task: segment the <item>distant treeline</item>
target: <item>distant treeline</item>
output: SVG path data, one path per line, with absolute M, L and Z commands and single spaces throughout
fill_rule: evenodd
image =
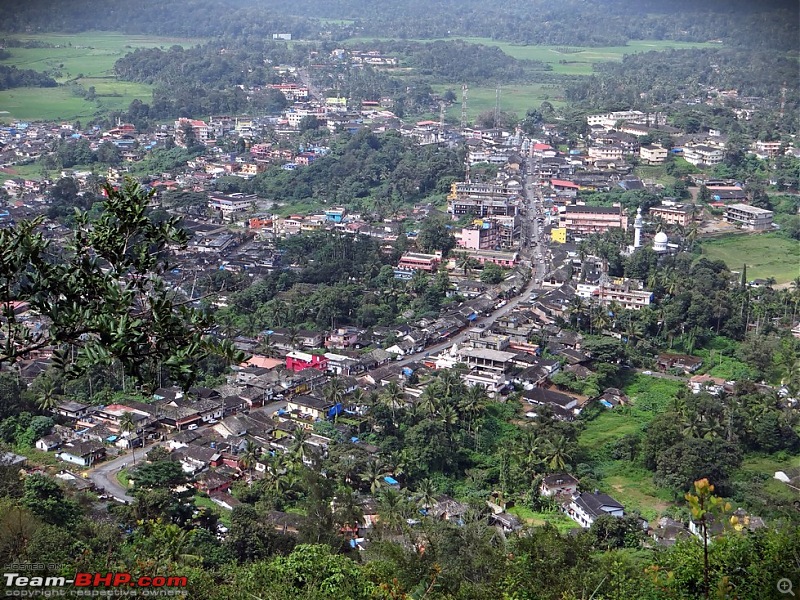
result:
M 797 131 L 800 106 L 800 91 L 797 72 L 797 59 L 776 52 L 732 49 L 685 49 L 643 53 L 625 56 L 621 63 L 608 62 L 595 65 L 596 76 L 575 80 L 566 90 L 567 99 L 593 109 L 611 110 L 615 109 L 644 108 L 700 98 L 704 100 L 709 86 L 721 90 L 737 90 L 739 97 L 754 97 L 766 109 L 778 107 L 783 97 L 784 103 L 784 123 L 782 129 Z M 727 103 L 734 107 L 739 101 L 730 98 Z
M 117 30 L 129 33 L 197 37 L 256 35 L 270 37 L 274 33 L 290 33 L 297 39 L 342 39 L 354 36 L 365 36 L 427 39 L 460 36 L 488 37 L 526 44 L 546 44 L 564 46 L 592 46 L 623 45 L 634 39 L 662 39 L 692 41 L 719 39 L 728 45 L 789 50 L 797 47 L 798 3 L 784 0 L 764 0 L 757 2 L 742 0 L 607 0 L 601 3 L 582 0 L 530 0 L 524 3 L 513 0 L 441 0 L 434 3 L 427 0 L 326 0 L 229 0 L 223 3 L 212 0 L 186 0 L 179 2 L 144 0 L 134 3 L 121 3 L 110 0 L 8 0 L 4 12 L 4 28 L 9 31 L 60 31 Z M 320 19 L 336 19 L 331 23 Z
M 19 69 L 13 66 L 0 65 L 0 90 L 4 90 L 21 87 L 56 87 L 58 84 L 53 78 L 33 70 L 29 69 Z

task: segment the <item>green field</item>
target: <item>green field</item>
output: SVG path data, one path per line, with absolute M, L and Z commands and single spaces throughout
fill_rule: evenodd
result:
M 152 86 L 116 80 L 113 73 L 114 62 L 137 47 L 169 47 L 176 44 L 187 46 L 200 42 L 193 40 L 145 36 L 132 36 L 103 32 L 89 32 L 80 34 L 14 35 L 15 39 L 34 40 L 58 46 L 51 48 L 8 48 L 11 56 L 0 64 L 44 72 L 61 72 L 56 79 L 59 83 L 75 81 L 86 89 L 94 85 L 97 99 L 90 101 L 75 95 L 67 88 L 22 88 L 0 91 L 0 121 L 19 120 L 87 120 L 99 113 L 127 108 L 131 101 L 137 98 L 147 101 L 151 96 Z
M 510 56 L 519 59 L 540 61 L 550 65 L 554 73 L 569 75 L 590 75 L 593 71 L 593 64 L 603 62 L 620 61 L 624 55 L 652 51 L 672 49 L 705 48 L 720 48 L 720 44 L 708 42 L 700 43 L 671 41 L 667 40 L 633 40 L 625 46 L 599 47 L 572 47 L 558 46 L 520 45 L 488 38 L 472 37 L 474 38 L 447 38 L 442 41 L 460 40 L 471 43 L 497 47 Z M 367 45 L 375 39 L 388 40 L 393 38 L 367 38 L 352 38 L 344 42 L 348 45 Z M 426 43 L 437 40 L 409 40 Z
M 563 105 L 563 89 L 559 86 L 551 84 L 518 84 L 500 86 L 500 110 L 517 113 L 520 118 L 524 117 L 526 111 L 530 108 L 537 108 L 546 100 L 555 106 Z M 496 88 L 488 86 L 484 87 L 469 87 L 467 114 L 470 121 L 474 120 L 481 112 L 494 110 L 496 101 Z M 448 108 L 446 115 L 451 120 L 459 121 L 461 117 L 461 90 L 457 86 L 449 85 L 434 85 L 432 89 L 441 93 L 451 88 L 460 99 Z M 438 115 L 431 115 L 431 118 L 438 119 Z
M 773 277 L 779 284 L 791 281 L 800 275 L 800 244 L 796 241 L 785 238 L 776 233 L 764 233 L 762 234 L 734 234 L 702 242 L 702 255 L 712 260 L 722 260 L 732 270 L 741 271 L 743 265 L 747 266 L 747 280 Z

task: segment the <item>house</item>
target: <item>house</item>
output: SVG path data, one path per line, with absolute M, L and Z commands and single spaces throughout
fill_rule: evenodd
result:
M 351 328 L 339 328 L 329 333 L 325 342 L 325 347 L 331 349 L 345 350 L 355 346 L 358 342 L 359 332 L 357 329 Z
M 58 404 L 56 408 L 57 414 L 73 419 L 79 419 L 87 414 L 89 408 L 88 405 L 72 401 L 65 401 Z
M 55 434 L 44 436 L 44 437 L 36 441 L 35 446 L 38 450 L 45 452 L 51 451 L 55 450 L 61 446 L 62 441 L 59 435 Z
M 577 493 L 578 485 L 578 480 L 570 474 L 564 473 L 556 473 L 544 477 L 540 485 L 540 495 L 549 497 L 554 496 L 559 496 L 572 497 Z
M 709 521 L 707 527 L 708 537 L 711 538 L 722 534 L 728 528 L 745 529 L 752 531 L 765 527 L 764 520 L 760 517 L 747 513 L 743 508 L 739 508 L 733 512 L 732 515 L 721 520 L 714 519 L 714 515 L 709 515 Z M 690 520 L 688 526 L 689 532 L 700 539 L 703 539 L 703 532 L 701 524 L 697 523 L 693 520 Z
M 192 444 L 174 451 L 174 458 L 179 461 L 184 471 L 189 474 L 193 474 L 213 466 L 219 465 L 221 460 L 221 454 L 214 448 L 208 448 Z
M 573 397 L 561 392 L 551 390 L 541 387 L 536 387 L 530 390 L 526 390 L 522 392 L 522 398 L 530 404 L 549 407 L 557 418 L 564 420 L 572 420 L 580 411 L 577 398 Z
M 606 408 L 613 408 L 618 406 L 627 404 L 629 401 L 628 397 L 616 388 L 607 388 L 597 399 L 600 404 Z
M 327 417 L 330 410 L 334 407 L 332 403 L 324 399 L 311 396 L 304 395 L 295 397 L 288 401 L 287 408 L 288 412 L 298 411 L 300 414 L 309 416 L 315 420 L 323 420 Z
M 687 528 L 682 522 L 666 517 L 661 517 L 657 523 L 657 527 L 651 529 L 649 532 L 650 537 L 660 546 L 673 546 L 678 540 L 689 536 L 689 532 Z
M 433 507 L 428 510 L 428 515 L 434 518 L 443 520 L 461 522 L 469 509 L 469 505 L 465 503 L 459 502 L 446 495 L 440 495 L 437 499 Z
M 704 391 L 713 395 L 717 395 L 723 391 L 726 383 L 724 379 L 710 376 L 710 375 L 705 374 L 703 375 L 696 375 L 690 378 L 688 385 L 693 394 L 698 394 Z
M 589 528 L 598 517 L 608 515 L 616 517 L 620 517 L 624 516 L 624 506 L 609 496 L 601 493 L 597 490 L 591 493 L 585 492 L 573 495 L 571 501 L 567 507 L 565 512 L 574 520 L 584 528 Z
M 657 359 L 657 367 L 661 370 L 679 369 L 688 375 L 697 371 L 703 365 L 703 359 L 688 355 L 680 354 L 660 353 Z
M 286 368 L 294 372 L 299 372 L 307 368 L 311 368 L 323 371 L 327 370 L 328 365 L 328 361 L 326 357 L 322 355 L 313 354 L 296 351 L 286 354 Z
M 506 533 L 518 531 L 522 529 L 522 525 L 518 518 L 506 512 L 502 512 L 489 515 L 489 524 L 499 527 Z
M 63 447 L 62 451 L 55 455 L 63 461 L 82 466 L 90 466 L 99 460 L 105 459 L 106 451 L 104 446 L 97 442 L 86 442 L 76 441 L 68 444 Z

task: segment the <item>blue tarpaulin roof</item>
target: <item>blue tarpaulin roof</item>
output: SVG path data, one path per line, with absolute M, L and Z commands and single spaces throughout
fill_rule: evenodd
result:
M 384 476 L 384 481 L 389 485 L 398 485 L 398 481 L 393 478 L 394 477 L 388 476 Z

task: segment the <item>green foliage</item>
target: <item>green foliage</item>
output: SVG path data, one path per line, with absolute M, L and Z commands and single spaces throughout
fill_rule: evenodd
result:
M 25 479 L 23 496 L 21 502 L 27 509 L 47 523 L 59 526 L 74 526 L 81 515 L 81 510 L 75 502 L 67 498 L 55 480 L 45 475 L 39 474 L 32 474 Z
M 166 368 L 172 377 L 188 387 L 197 375 L 192 365 L 211 353 L 220 353 L 231 359 L 237 358 L 231 345 L 214 341 L 207 334 L 213 323 L 207 315 L 180 302 L 165 285 L 161 276 L 169 267 L 168 246 L 186 244 L 187 234 L 177 227 L 177 218 L 154 223 L 146 212 L 150 196 L 129 180 L 119 192 L 106 186 L 102 213 L 96 217 L 79 210 L 75 212 L 76 228 L 68 244 L 57 250 L 37 229 L 42 220 L 26 221 L 0 232 L 0 244 L 11 250 L 3 253 L 0 268 L 3 295 L 5 340 L 0 355 L 0 363 L 13 363 L 31 351 L 52 345 L 58 345 L 53 361 L 57 368 L 71 375 L 78 375 L 97 365 L 121 364 L 126 375 L 134 377 L 146 385 L 154 385 L 158 368 Z M 32 332 L 17 320 L 9 302 L 27 301 L 30 306 L 52 322 L 46 334 Z

